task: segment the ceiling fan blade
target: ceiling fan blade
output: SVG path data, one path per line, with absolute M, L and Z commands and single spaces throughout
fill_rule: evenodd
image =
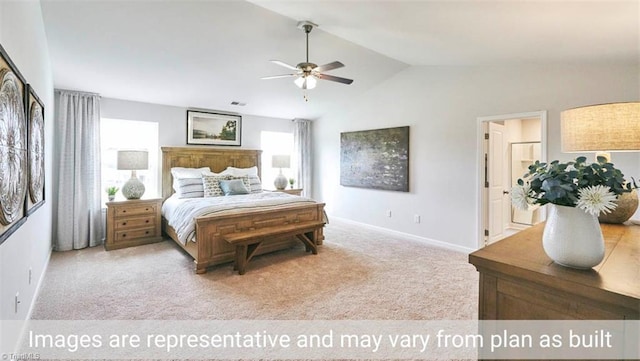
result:
M 290 77 L 298 75 L 299 74 L 283 74 L 285 75 L 280 75 L 270 76 L 262 77 L 261 79 L 265 80 L 272 79 L 283 78 Z
M 352 83 L 353 81 L 354 80 L 335 76 L 325 74 L 319 74 L 318 76 L 320 79 L 338 82 L 340 83 L 347 84 L 347 85 Z
M 312 70 L 319 72 L 323 72 L 335 69 L 345 67 L 343 66 L 345 65 L 338 61 L 334 61 L 334 62 L 318 66 Z
M 298 70 L 298 68 L 289 64 L 283 62 L 278 60 L 270 60 L 272 63 L 277 64 L 286 68 L 293 70 Z

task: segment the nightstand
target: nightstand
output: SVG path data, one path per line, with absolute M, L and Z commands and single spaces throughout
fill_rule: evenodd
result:
M 281 192 L 290 194 L 294 195 L 301 196 L 303 189 L 292 189 L 288 188 L 290 189 L 276 190 L 273 191 L 277 192 Z
M 106 203 L 107 209 L 107 218 L 106 222 L 107 230 L 107 234 L 105 242 L 105 249 L 110 250 L 140 245 L 162 241 L 161 230 L 161 211 L 162 199 L 158 198 L 156 199 L 149 199 L 116 201 Z

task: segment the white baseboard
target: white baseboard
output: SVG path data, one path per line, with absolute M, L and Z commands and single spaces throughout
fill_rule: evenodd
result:
M 37 299 L 41 290 L 42 285 L 49 266 L 52 253 L 52 248 L 50 248 L 47 258 L 35 289 L 34 294 L 25 319 L 24 325 L 20 331 L 20 336 L 18 342 L 16 350 L 22 350 L 22 342 L 25 338 L 26 326 L 28 325 L 28 321 L 31 320 L 31 316 Z
M 477 249 L 474 249 L 432 239 L 415 235 L 381 227 L 359 222 L 348 219 L 335 216 L 329 216 L 330 221 L 335 221 L 357 226 L 403 238 L 427 244 L 433 246 L 450 250 L 467 254 L 475 251 Z

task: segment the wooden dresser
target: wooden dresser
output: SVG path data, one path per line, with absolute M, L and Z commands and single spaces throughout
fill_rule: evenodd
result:
M 107 207 L 107 234 L 105 242 L 105 249 L 110 250 L 157 242 L 162 240 L 161 231 L 161 212 L 162 198 L 153 199 L 131 200 L 110 202 L 106 203 Z
M 545 253 L 542 247 L 542 235 L 545 224 L 539 224 L 526 230 L 470 254 L 469 261 L 476 267 L 480 274 L 479 301 L 479 318 L 487 320 L 538 320 L 553 319 L 557 320 L 582 319 L 640 319 L 640 226 L 613 225 L 601 224 L 605 242 L 605 259 L 591 270 L 577 270 L 555 264 Z

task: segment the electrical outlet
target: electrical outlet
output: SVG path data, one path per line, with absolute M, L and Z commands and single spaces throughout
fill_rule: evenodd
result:
M 28 273 L 28 284 L 31 285 L 32 281 L 32 269 L 30 266 Z
M 420 215 L 414 215 L 414 223 L 415 223 L 419 224 L 421 219 L 420 220 Z
M 387 217 L 392 217 L 392 212 L 391 210 L 388 210 L 386 211 Z
M 15 313 L 18 313 L 18 307 L 21 302 L 19 298 L 19 292 L 17 292 L 15 296 Z

